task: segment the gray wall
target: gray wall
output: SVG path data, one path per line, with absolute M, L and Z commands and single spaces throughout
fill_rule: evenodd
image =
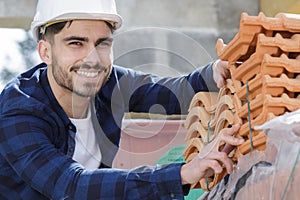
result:
M 246 12 L 251 15 L 257 15 L 259 11 L 259 0 L 184 0 L 116 0 L 119 12 L 124 17 L 124 27 L 116 33 L 115 45 L 114 49 L 115 63 L 147 72 L 151 72 L 161 75 L 171 76 L 179 74 L 185 74 L 191 71 L 196 67 L 204 65 L 210 61 L 217 58 L 215 47 L 216 40 L 221 37 L 227 44 L 238 31 L 240 16 L 242 12 Z

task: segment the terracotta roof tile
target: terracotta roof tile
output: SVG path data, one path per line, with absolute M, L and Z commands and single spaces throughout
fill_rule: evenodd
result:
M 187 142 L 193 138 L 198 138 L 202 140 L 203 142 L 206 141 L 207 141 L 207 129 L 204 128 L 202 124 L 198 121 L 195 122 L 191 124 L 191 125 L 187 131 L 185 139 L 186 143 Z
M 276 16 L 275 18 L 267 17 L 262 13 L 257 16 L 250 16 L 246 13 L 241 13 L 240 27 L 239 31 L 228 45 L 224 44 L 223 40 L 219 39 L 216 44 L 216 48 L 219 56 L 222 60 L 226 60 L 231 62 L 244 61 L 248 59 L 253 52 L 253 48 L 256 44 L 257 35 L 261 33 L 265 34 L 267 36 L 272 36 L 274 32 L 290 32 L 295 33 L 300 32 L 299 26 L 300 22 L 299 15 L 293 15 L 281 13 Z
M 266 54 L 265 54 L 261 64 L 261 73 L 264 74 L 268 74 L 273 77 L 275 76 L 275 77 L 280 75 L 283 73 L 300 73 L 300 56 L 294 59 L 288 58 L 288 56 L 284 54 L 283 54 L 279 57 L 274 57 L 270 55 Z
M 266 146 L 266 136 L 263 131 L 259 131 L 252 139 L 252 147 L 253 149 L 257 149 L 264 150 Z M 236 156 L 238 158 L 241 156 L 246 154 L 250 152 L 251 148 L 251 144 L 250 139 L 247 139 L 242 145 L 238 146 L 235 157 Z
M 188 162 L 197 155 L 205 145 L 219 134 L 220 130 L 224 128 L 232 125 L 240 119 L 236 119 L 237 116 L 234 111 L 234 107 L 232 98 L 235 91 L 233 86 L 232 81 L 228 80 L 226 86 L 219 91 L 219 93 L 212 93 L 215 99 L 213 102 L 211 99 L 209 93 L 201 92 L 196 94 L 191 102 L 189 112 L 187 116 L 185 125 L 188 131 L 185 140 L 187 145 L 184 151 L 183 155 L 187 162 Z M 206 185 L 206 180 L 200 180 L 200 182 L 190 187 L 198 187 L 210 189 L 216 184 L 226 175 L 226 171 L 222 172 L 222 173 L 209 178 Z M 206 109 L 214 112 L 209 113 Z M 219 150 L 219 146 L 215 147 Z M 212 105 L 211 103 L 215 103 Z
M 263 124 L 263 123 L 268 121 L 276 117 L 277 116 L 273 113 L 260 113 L 255 119 L 251 120 L 251 126 L 253 130 L 253 127 L 256 126 Z M 239 135 L 246 138 L 249 138 L 249 126 L 248 119 L 244 119 L 242 124 L 239 130 Z M 253 133 L 254 136 L 258 131 L 254 130 L 251 131 L 253 131 L 254 135 Z
M 206 111 L 204 107 L 199 106 L 193 107 L 189 112 L 186 119 L 185 126 L 188 130 L 192 124 L 197 121 L 201 122 L 203 125 L 203 126 L 207 128 L 207 125 L 208 123 L 211 119 L 211 115 Z
M 190 106 L 188 110 L 189 112 L 193 107 L 200 106 L 204 106 L 205 110 L 209 113 L 213 113 L 215 111 L 216 107 L 215 105 L 218 100 L 218 93 L 216 92 L 199 92 L 195 94 L 191 101 Z

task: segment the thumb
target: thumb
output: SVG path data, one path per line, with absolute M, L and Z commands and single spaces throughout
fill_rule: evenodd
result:
M 236 124 L 234 125 L 230 128 L 223 129 L 221 135 L 221 140 L 226 143 L 232 145 L 236 146 L 241 144 L 245 141 L 244 140 L 243 138 L 238 138 L 233 136 L 236 135 L 240 127 L 240 124 Z

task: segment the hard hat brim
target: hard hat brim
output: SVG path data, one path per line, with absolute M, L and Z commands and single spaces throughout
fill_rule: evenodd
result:
M 116 30 L 120 28 L 122 26 L 123 20 L 121 16 L 117 14 L 103 13 L 66 13 L 64 14 L 48 20 L 47 22 L 43 21 L 44 22 L 38 21 L 33 21 L 31 25 L 31 29 L 32 33 L 34 39 L 37 40 L 38 32 L 40 27 L 50 22 L 60 21 L 79 20 L 85 20 L 83 19 L 90 20 L 99 20 L 113 22 L 114 24 L 113 28 Z

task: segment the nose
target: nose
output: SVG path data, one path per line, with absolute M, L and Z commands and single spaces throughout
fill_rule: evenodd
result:
M 83 62 L 88 63 L 91 65 L 96 65 L 101 63 L 101 57 L 99 53 L 96 49 L 96 47 L 91 47 L 93 48 L 90 48 L 87 52 L 86 56 L 84 57 Z

